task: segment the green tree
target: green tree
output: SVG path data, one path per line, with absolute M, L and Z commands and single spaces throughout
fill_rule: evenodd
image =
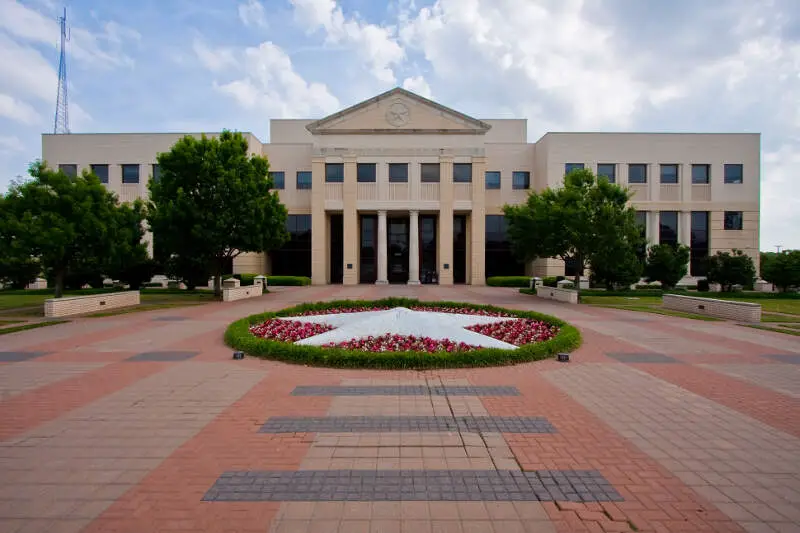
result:
M 111 227 L 113 239 L 113 248 L 104 265 L 104 272 L 111 278 L 128 284 L 131 289 L 139 289 L 142 283 L 150 280 L 155 273 L 157 267 L 154 261 L 148 256 L 147 245 L 144 240 L 145 230 L 145 205 L 141 200 L 137 200 L 132 204 L 122 204 L 117 208 Z
M 631 193 L 615 184 L 611 184 L 605 179 L 598 180 L 590 170 L 580 168 L 565 175 L 563 188 L 531 192 L 526 203 L 518 205 L 505 205 L 504 211 L 508 224 L 508 234 L 516 255 L 528 261 L 538 258 L 558 257 L 566 261 L 573 260 L 579 269 L 575 277 L 575 286 L 580 287 L 580 273 L 592 262 L 607 266 L 606 275 L 612 274 L 608 259 L 616 251 L 634 251 L 642 241 L 640 229 L 635 220 L 635 210 L 627 204 Z
M 732 252 L 723 252 L 719 251 L 713 256 L 707 258 L 707 278 L 710 283 L 719 283 L 723 292 L 728 292 L 732 291 L 734 285 L 741 285 L 745 287 L 752 287 L 755 280 L 756 274 L 755 266 L 751 258 L 739 249 L 733 249 Z
M 217 138 L 187 136 L 178 141 L 169 152 L 159 154 L 160 181 L 150 181 L 150 204 L 148 210 L 148 220 L 154 234 L 158 234 L 160 240 L 170 257 L 179 257 L 181 265 L 208 262 L 214 277 L 215 294 L 221 297 L 221 276 L 225 263 L 244 252 L 265 252 L 281 246 L 289 238 L 285 228 L 287 214 L 268 176 L 269 163 L 264 157 L 248 155 L 248 143 L 241 133 L 225 131 Z
M 41 272 L 41 266 L 36 258 L 31 256 L 27 249 L 23 247 L 18 235 L 22 228 L 16 221 L 4 196 L 0 196 L 0 283 L 15 289 L 22 289 L 35 279 Z
M 603 285 L 609 290 L 613 290 L 619 287 L 627 288 L 641 279 L 643 268 L 637 249 L 633 247 L 627 247 L 622 249 L 610 250 L 606 253 L 599 253 L 591 260 L 591 277 L 594 284 Z
M 66 277 L 70 272 L 109 254 L 113 244 L 108 224 L 113 218 L 116 207 L 116 197 L 103 186 L 97 177 L 84 171 L 80 176 L 70 177 L 62 172 L 49 169 L 44 162 L 35 162 L 30 167 L 31 180 L 12 184 L 3 201 L 5 215 L 3 224 L 12 228 L 15 245 L 21 254 L 38 259 L 44 271 L 51 274 L 55 285 L 55 297 L 62 296 Z
M 683 245 L 673 246 L 669 244 L 660 244 L 649 247 L 647 259 L 644 269 L 645 278 L 648 282 L 659 281 L 663 287 L 668 289 L 673 288 L 688 272 L 688 264 L 690 256 L 690 251 L 689 247 Z
M 773 284 L 783 292 L 794 286 L 800 286 L 800 250 L 787 250 L 778 254 L 772 253 L 773 256 L 765 263 L 762 259 L 761 268 L 761 277 Z

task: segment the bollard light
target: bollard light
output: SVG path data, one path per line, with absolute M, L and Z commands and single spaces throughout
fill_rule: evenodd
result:
M 235 360 L 239 360 L 244 359 L 244 355 L 245 355 L 243 351 L 234 351 L 233 354 L 233 359 Z
M 558 353 L 557 356 L 557 360 L 560 362 L 569 362 L 570 354 L 568 353 Z

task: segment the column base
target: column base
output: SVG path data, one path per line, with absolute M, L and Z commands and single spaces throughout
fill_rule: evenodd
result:
M 389 284 L 387 280 L 379 280 L 374 283 L 377 285 L 387 285 Z
M 419 285 L 422 283 L 418 280 L 414 281 L 410 280 L 407 283 L 407 285 Z

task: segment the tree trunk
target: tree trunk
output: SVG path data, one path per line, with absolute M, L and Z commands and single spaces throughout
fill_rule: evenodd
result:
M 217 259 L 215 262 L 214 271 L 214 294 L 216 299 L 221 300 L 222 298 L 221 273 L 222 268 L 221 264 L 221 260 Z
M 55 273 L 55 277 L 54 298 L 61 298 L 63 295 L 64 286 L 65 272 L 63 268 L 58 268 Z

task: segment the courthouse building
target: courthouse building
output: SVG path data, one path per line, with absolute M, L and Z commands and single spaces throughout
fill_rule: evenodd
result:
M 289 212 L 288 226 L 292 239 L 281 249 L 265 254 L 243 254 L 234 261 L 233 272 L 311 276 L 314 284 L 400 283 L 483 284 L 489 275 L 571 275 L 573 266 L 556 259 L 539 259 L 527 265 L 512 256 L 502 205 L 524 202 L 530 191 L 559 186 L 568 170 L 584 167 L 630 189 L 639 220 L 650 243 L 682 243 L 691 247 L 691 276 L 703 276 L 701 259 L 719 250 L 742 249 L 758 264 L 759 224 L 760 134 L 718 133 L 609 133 L 551 132 L 529 143 L 527 119 L 476 119 L 405 90 L 397 88 L 319 120 L 270 120 L 270 143 L 261 143 L 253 134 L 246 134 L 251 152 L 268 158 L 274 184 Z M 123 202 L 147 196 L 147 180 L 158 179 L 157 153 L 167 151 L 183 134 L 171 133 L 43 134 L 43 159 L 50 165 L 72 173 L 91 168 Z

